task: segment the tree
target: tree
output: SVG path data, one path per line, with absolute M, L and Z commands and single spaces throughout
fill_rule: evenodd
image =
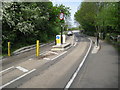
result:
M 7 42 L 10 41 L 12 45 L 11 44 L 12 48 L 18 48 L 27 45 L 33 44 L 35 43 L 37 39 L 41 41 L 39 42 L 46 42 L 46 41 L 54 39 L 56 34 L 58 34 L 60 31 L 60 23 L 61 23 L 58 17 L 60 10 L 63 10 L 65 17 L 68 17 L 70 13 L 69 10 L 69 8 L 64 6 L 65 5 L 53 6 L 52 2 L 3 2 L 2 5 L 3 5 L 2 9 L 3 11 L 2 28 L 3 29 L 2 36 L 3 40 L 2 38 L 3 53 L 7 51 Z M 62 22 L 65 23 L 65 21 Z
M 93 35 L 94 33 L 93 32 L 95 32 L 95 24 L 94 26 L 95 20 L 97 6 L 96 3 L 90 2 L 82 2 L 82 3 L 79 9 L 75 14 L 75 18 L 77 22 L 78 21 L 82 27 L 86 32 L 90 32 L 92 33 L 89 33 Z
M 75 17 L 76 21 L 78 21 L 87 34 L 91 35 L 95 33 L 96 32 L 98 33 L 101 32 L 107 33 L 112 32 L 120 32 L 119 27 L 119 21 L 118 19 L 120 15 L 119 16 L 119 12 L 120 12 L 118 7 L 119 5 L 119 3 L 117 2 L 82 2 L 82 3 L 78 11 L 76 12 Z M 86 32 L 91 32 L 89 33 Z

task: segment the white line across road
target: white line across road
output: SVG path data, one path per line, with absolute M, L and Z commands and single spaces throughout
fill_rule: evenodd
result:
M 0 89 L 1 89 L 9 85 L 18 80 L 31 73 L 35 71 L 37 69 L 32 69 L 32 70 L 24 74 L 13 80 L 1 86 L 0 85 Z
M 67 84 L 64 89 L 65 90 L 69 89 L 74 80 L 77 75 L 79 71 L 83 65 L 90 51 L 92 45 L 92 41 L 89 37 L 90 43 L 90 45 L 88 50 L 82 61 L 79 65 L 79 66 L 76 70 L 72 77 Z
M 66 51 L 62 53 L 56 57 L 52 59 L 51 60 L 51 61 L 54 60 L 59 57 L 68 52 Z
M 10 67 L 2 71 L 0 71 L 0 73 L 2 73 L 11 69 L 15 67 L 13 66 Z
M 24 72 L 28 72 L 28 70 L 20 66 L 17 66 L 16 68 Z

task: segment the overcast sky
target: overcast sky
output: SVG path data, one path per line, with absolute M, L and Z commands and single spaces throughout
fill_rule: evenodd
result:
M 56 1 L 52 1 L 53 3 L 53 5 L 60 4 L 62 4 L 66 6 L 66 7 L 70 7 L 71 11 L 70 9 L 71 15 L 71 22 L 74 27 L 76 26 L 74 23 L 74 15 L 80 5 L 82 1 L 83 0 L 76 0 L 78 1 L 74 0 L 75 1 L 71 0 L 72 1 L 66 0 L 62 0 L 58 2 L 58 0 Z

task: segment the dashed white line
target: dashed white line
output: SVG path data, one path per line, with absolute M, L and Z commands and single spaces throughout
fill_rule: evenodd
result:
M 24 72 L 28 72 L 28 70 L 20 66 L 17 66 L 16 68 Z
M 2 73 L 11 69 L 15 67 L 13 66 L 11 67 L 10 67 L 2 71 L 0 71 L 0 73 Z
M 0 89 L 4 88 L 5 87 L 18 80 L 31 73 L 35 71 L 37 69 L 34 69 L 24 74 L 13 80 L 1 86 L 0 85 Z
M 69 89 L 74 80 L 77 75 L 79 71 L 83 65 L 90 51 L 92 45 L 92 41 L 89 37 L 90 43 L 90 45 L 88 50 L 82 61 L 77 69 L 70 80 L 69 81 L 65 87 L 64 90 Z

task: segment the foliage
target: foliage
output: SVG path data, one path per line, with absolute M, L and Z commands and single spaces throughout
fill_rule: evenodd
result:
M 120 16 L 119 5 L 120 7 L 119 3 L 120 4 L 119 2 L 82 2 L 81 6 L 80 7 L 76 13 L 75 12 L 75 16 L 76 22 L 77 20 L 85 31 L 85 33 L 88 33 L 90 35 L 94 35 L 94 33 L 96 33 L 101 32 L 106 34 L 109 33 L 120 33 L 120 29 L 119 25 L 120 23 L 118 19 Z
M 59 33 L 60 31 L 60 26 L 61 22 L 58 17 L 62 9 L 63 13 L 64 11 L 65 17 L 66 18 L 70 16 L 69 8 L 64 6 L 65 5 L 59 5 L 53 6 L 52 2 L 3 2 L 2 5 L 3 14 L 2 23 L 2 31 L 3 29 L 2 36 L 2 49 L 3 53 L 7 52 L 7 42 L 10 41 L 11 43 L 11 48 L 15 48 L 13 47 L 19 48 L 22 44 L 22 46 L 27 45 L 29 45 L 35 43 L 37 39 L 41 41 L 39 42 L 47 42 L 47 40 L 49 40 L 54 39 L 55 35 Z M 63 21 L 63 25 L 65 23 L 64 19 Z

